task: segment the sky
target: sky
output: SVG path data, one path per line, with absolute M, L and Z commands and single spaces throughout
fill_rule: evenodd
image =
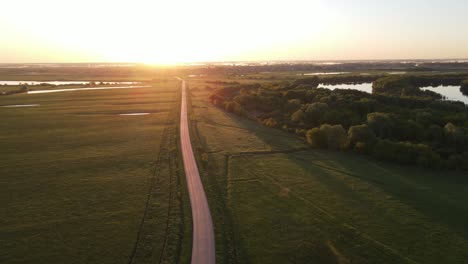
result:
M 3 3 L 0 18 L 0 63 L 123 62 L 139 62 L 155 64 L 169 64 L 185 62 L 210 61 L 307 60 L 367 60 L 390 59 L 437 59 L 468 58 L 468 0 L 395 0 L 391 1 L 375 0 L 290 0 L 286 1 L 274 0 L 265 1 L 261 0 L 172 0 L 168 1 L 150 0 L 16 0 Z

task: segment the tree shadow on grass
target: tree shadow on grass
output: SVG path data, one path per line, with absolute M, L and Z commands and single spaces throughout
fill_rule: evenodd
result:
M 323 174 L 316 176 L 320 183 L 337 192 L 344 198 L 349 199 L 363 208 L 368 208 L 369 215 L 388 215 L 387 208 L 383 207 L 362 193 L 358 193 L 335 177 L 327 176 L 330 172 L 336 172 L 359 180 L 381 190 L 394 200 L 409 207 L 428 220 L 429 226 L 435 224 L 460 236 L 466 241 L 468 237 L 468 206 L 466 202 L 468 198 L 468 174 L 444 171 L 436 171 L 376 161 L 370 158 L 351 153 L 341 153 L 326 151 L 311 150 L 292 154 L 286 154 L 288 159 L 304 170 L 309 170 L 311 166 L 317 166 Z M 265 127 L 253 121 L 219 110 L 239 128 L 248 130 L 273 150 L 286 151 L 296 147 L 291 147 L 291 142 L 301 142 L 295 136 L 279 130 Z M 394 228 L 391 223 L 397 224 L 396 220 L 385 217 L 385 225 Z M 414 235 L 423 228 L 407 226 L 408 230 L 414 230 Z M 319 158 L 320 162 L 312 162 L 312 160 Z M 418 252 L 414 255 L 420 255 L 424 253 Z M 436 255 L 441 254 L 439 249 Z M 425 244 L 428 241 L 420 241 Z M 438 249 L 427 249 L 432 251 Z M 395 233 L 399 232 L 395 228 Z

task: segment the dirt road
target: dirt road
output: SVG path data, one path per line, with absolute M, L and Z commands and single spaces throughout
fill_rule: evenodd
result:
M 215 264 L 215 247 L 214 234 L 212 220 L 207 200 L 200 177 L 199 172 L 193 151 L 190 139 L 188 119 L 186 93 L 186 85 L 184 80 L 182 80 L 182 98 L 180 122 L 180 133 L 181 147 L 187 184 L 189 193 L 192 213 L 193 229 L 192 254 L 191 264 Z

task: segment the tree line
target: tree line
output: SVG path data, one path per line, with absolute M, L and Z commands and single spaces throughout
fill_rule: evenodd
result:
M 211 102 L 227 111 L 256 120 L 266 126 L 277 128 L 301 136 L 313 147 L 355 152 L 369 155 L 378 159 L 435 168 L 468 169 L 468 108 L 461 102 L 440 101 L 434 94 L 414 92 L 415 83 L 410 80 L 396 77 L 385 77 L 375 85 L 373 95 L 359 91 L 339 89 L 332 90 L 317 88 L 317 78 L 300 79 L 278 86 L 269 86 L 265 84 L 242 84 L 225 86 L 214 91 L 210 96 Z
M 464 81 L 463 81 L 461 85 L 460 91 L 465 95 L 468 96 L 468 79 Z

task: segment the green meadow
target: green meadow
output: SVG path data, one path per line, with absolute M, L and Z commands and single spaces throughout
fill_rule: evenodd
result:
M 368 157 L 350 153 L 308 149 L 307 145 L 300 138 L 282 131 L 265 127 L 253 121 L 233 115 L 211 105 L 207 99 L 212 90 L 207 88 L 206 79 L 200 78 L 191 80 L 193 138 L 199 157 L 203 178 L 214 220 L 217 238 L 218 261 L 224 263 L 465 263 L 468 258 L 468 234 L 465 229 L 468 218 L 468 179 L 466 173 L 424 169 L 376 161 Z
M 180 257 L 184 230 L 182 196 L 173 195 L 178 192 L 183 194 L 185 189 L 181 184 L 183 175 L 170 167 L 177 166 L 177 154 L 162 149 L 177 149 L 173 132 L 178 125 L 176 117 L 180 106 L 180 82 L 173 81 L 162 83 L 155 83 L 149 88 L 64 92 L 41 94 L 19 94 L 0 97 L 0 185 L 2 190 L 0 197 L 0 263 L 149 263 L 151 259 L 176 263 Z M 171 165 L 163 158 L 166 153 L 172 153 L 175 158 Z M 36 106 L 24 107 L 2 107 L 27 104 Z M 146 115 L 120 115 L 133 113 L 149 113 Z M 147 239 L 148 235 L 157 235 L 152 239 Z M 177 239 L 165 239 L 175 235 Z
M 0 186 L 3 190 L 0 194 L 0 263 L 188 263 L 190 259 L 191 237 L 190 207 L 179 150 L 178 129 L 180 102 L 180 81 L 152 81 L 147 88 L 100 90 L 0 96 Z M 310 149 L 302 138 L 229 113 L 212 105 L 208 99 L 211 92 L 222 84 L 213 81 L 252 82 L 239 76 L 235 79 L 220 76 L 188 78 L 191 135 L 215 228 L 217 263 L 464 263 L 468 256 L 468 233 L 465 226 L 468 221 L 468 179 L 466 173 L 441 170 L 431 170 L 382 162 L 353 153 Z M 3 107 L 4 106 L 30 105 L 26 107 Z

